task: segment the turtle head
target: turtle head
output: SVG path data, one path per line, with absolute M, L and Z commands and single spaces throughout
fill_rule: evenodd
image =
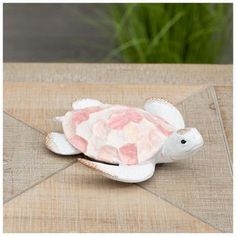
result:
M 171 162 L 179 160 L 184 159 L 189 155 L 195 153 L 202 145 L 203 147 L 203 139 L 201 135 L 197 129 L 195 128 L 186 128 L 178 130 L 172 133 L 165 142 L 163 146 L 162 153 L 162 159 L 165 160 L 161 163 L 167 162 Z

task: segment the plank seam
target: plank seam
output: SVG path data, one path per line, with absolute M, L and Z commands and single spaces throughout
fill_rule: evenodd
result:
M 10 113 L 6 112 L 8 111 L 3 110 L 3 114 L 4 113 L 14 119 L 30 128 L 37 132 L 38 132 L 43 135 L 47 134 L 45 133 L 47 132 L 45 132 L 30 125 L 22 120 L 21 120 L 18 118 L 17 118 Z
M 231 154 L 229 148 L 228 142 L 226 136 L 222 118 L 219 106 L 216 94 L 214 87 L 215 86 L 211 86 L 210 92 L 213 98 L 215 107 L 216 108 L 217 118 L 221 128 L 223 137 L 223 142 L 228 155 L 227 156 L 227 160 L 230 170 L 232 178 L 233 176 L 233 169 L 232 165 Z
M 66 166 L 65 166 L 62 168 L 54 172 L 42 179 L 37 182 L 36 182 L 32 185 L 25 189 L 21 192 L 17 194 L 3 202 L 5 204 L 16 198 L 22 194 L 26 192 L 32 188 L 36 186 L 49 178 L 58 173 L 71 166 L 77 162 L 77 159 L 76 159 L 70 163 Z
M 232 175 L 232 164 L 230 160 L 229 159 L 229 152 L 228 143 L 226 143 L 226 137 L 222 123 L 221 112 L 220 114 L 219 106 L 214 87 L 212 86 L 206 86 L 204 89 L 200 88 L 199 90 L 188 96 L 180 102 L 178 104 L 182 103 L 183 102 L 193 95 L 205 90 L 209 89 L 211 94 L 212 95 L 214 99 L 214 103 L 216 107 L 216 109 L 218 116 L 217 118 L 220 124 L 222 131 L 224 139 L 224 144 L 228 154 L 227 160 L 229 164 L 231 172 Z M 48 178 L 49 178 L 55 174 L 56 174 L 70 166 L 76 162 L 78 162 L 75 160 L 67 166 L 62 168 L 63 169 L 58 170 L 50 175 L 43 179 L 26 189 L 22 192 L 16 195 L 12 198 L 7 200 L 5 203 L 9 201 L 23 193 L 35 186 L 39 184 Z M 219 229 L 216 228 L 210 224 L 197 217 L 193 215 L 189 212 L 177 206 L 170 202 L 166 199 L 161 198 L 160 196 L 137 184 L 137 186 L 138 186 L 143 189 L 150 193 L 151 193 L 174 206 L 189 214 L 197 219 L 198 219 L 216 229 L 219 230 Z M 3 111 L 11 117 L 20 122 L 35 130 L 36 131 L 41 132 L 39 133 L 44 134 L 46 133 L 33 127 L 21 120 L 20 120 L 13 116 L 8 113 L 9 112 Z M 220 230 L 222 232 L 224 231 L 222 231 Z
M 140 184 L 133 184 L 140 188 L 144 190 L 145 192 L 155 196 L 156 197 L 167 203 L 185 213 L 189 215 L 199 221 L 213 228 L 214 229 L 223 233 L 225 231 L 223 231 L 208 223 L 187 211 L 183 209 L 178 206 L 175 205 L 171 202 L 163 198 L 149 190 L 144 187 L 139 185 Z M 16 195 L 10 199 L 5 202 L 4 201 L 4 205 L 10 202 L 14 199 L 18 197 L 32 188 L 36 187 L 38 185 L 44 181 L 52 177 L 56 174 L 57 174 L 62 171 L 76 163 L 77 163 L 77 160 L 75 160 L 75 161 L 71 163 L 67 166 L 62 168 L 63 169 L 58 170 L 40 181 L 36 183 L 30 187 L 26 189 L 22 192 Z
M 217 98 L 214 86 L 209 85 L 211 86 L 207 86 L 201 91 L 208 90 L 212 96 L 216 109 L 218 122 L 219 122 L 223 136 L 223 139 L 224 145 L 228 154 L 227 157 L 227 162 L 229 165 L 229 167 L 231 175 L 232 175 L 232 164 L 229 157 L 230 157 L 230 153 L 226 137 L 225 132 L 222 121 L 222 119 L 221 115 Z M 177 205 L 176 205 L 167 199 L 163 198 L 157 194 L 146 188 L 138 184 L 135 185 L 137 185 L 141 188 L 151 193 L 165 201 L 178 208 L 196 218 L 207 224 L 212 227 L 221 232 L 225 232 L 220 229 L 217 228 L 210 223 L 207 222 L 189 212 L 182 208 Z M 190 95 L 180 102 L 175 105 L 177 105 L 182 103 L 190 97 L 194 96 L 196 94 L 200 92 L 198 91 Z
M 196 219 L 208 225 L 216 230 L 221 232 L 224 233 L 224 231 L 221 231 L 223 230 L 217 228 L 213 225 L 210 223 L 209 223 L 202 219 L 197 216 L 194 215 L 190 212 L 189 212 L 182 208 L 177 205 L 176 205 L 170 201 L 164 198 L 163 198 L 157 194 L 142 186 L 138 184 L 134 184 L 136 185 L 147 192 L 148 192 L 156 197 L 157 197 L 173 206 L 186 213 L 190 215 Z
M 48 178 L 57 173 L 58 173 L 63 170 L 75 163 L 77 162 L 77 161 L 76 157 L 74 161 L 73 159 L 68 165 L 63 167 L 64 168 L 59 169 L 43 178 L 38 181 L 37 181 L 31 185 L 30 185 L 22 191 L 13 196 L 9 198 L 2 202 L 4 203 L 4 204 L 8 202 L 17 197 L 23 193 L 29 190 L 35 186 L 39 184 Z M 5 111 L 3 111 L 6 115 L 28 127 L 32 129 L 36 132 L 41 133 L 39 134 L 46 135 L 42 131 L 35 128 L 13 116 L 7 112 Z

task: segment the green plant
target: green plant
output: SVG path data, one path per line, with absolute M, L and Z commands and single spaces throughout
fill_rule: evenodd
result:
M 230 30 L 230 25 L 232 21 L 232 4 L 201 4 L 197 3 L 193 4 L 177 4 L 158 3 L 154 4 L 108 4 L 108 16 L 110 17 L 114 30 L 114 38 L 116 46 L 107 57 L 105 61 L 109 61 L 114 58 L 118 58 L 125 62 L 148 63 L 214 63 L 221 54 L 225 43 L 233 36 Z

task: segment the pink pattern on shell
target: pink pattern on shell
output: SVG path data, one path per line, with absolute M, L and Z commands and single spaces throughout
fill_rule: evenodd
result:
M 102 110 L 102 108 L 98 107 L 93 107 L 89 108 L 85 108 L 80 110 L 74 111 L 72 118 L 72 123 L 75 125 L 77 125 L 89 119 L 89 115 L 91 114 Z
M 137 152 L 137 148 L 136 144 L 127 144 L 119 148 L 120 155 L 122 162 L 123 163 L 129 165 L 133 165 L 138 163 Z
M 141 121 L 143 118 L 144 117 L 133 109 L 131 108 L 126 111 L 120 112 L 112 115 L 110 119 L 108 124 L 110 128 L 115 129 L 121 129 L 127 124 L 132 121 L 137 123 Z
M 157 152 L 155 151 L 158 150 L 163 144 L 163 135 L 160 136 L 160 131 L 155 127 L 153 127 L 147 132 L 145 136 L 143 136 L 141 140 L 139 140 L 137 144 L 138 148 L 138 156 L 139 162 L 141 162 L 145 161 Z
M 75 112 L 73 115 L 72 119 L 72 123 L 75 125 L 77 125 L 83 122 L 84 121 L 88 120 L 89 118 L 89 113 L 85 111 L 80 111 L 82 112 Z
M 139 139 L 142 134 L 138 126 L 139 125 L 135 123 L 131 121 L 132 122 L 130 122 L 126 125 L 123 127 L 123 130 L 124 136 L 128 143 L 136 143 Z
M 99 120 L 93 125 L 93 129 L 92 130 L 94 135 L 96 135 L 98 137 L 103 139 L 106 138 L 110 130 L 106 122 L 105 121 L 100 119 L 101 120 Z
M 94 107 L 68 112 L 65 116 L 63 123 L 63 127 L 64 133 L 68 141 L 76 148 L 85 154 L 97 160 L 113 163 L 121 163 L 129 165 L 137 164 L 149 159 L 159 150 L 167 138 L 175 129 L 175 128 L 163 119 L 138 108 L 130 108 L 126 106 L 114 105 L 115 106 Z M 91 133 L 88 137 L 88 129 Z
M 79 150 L 84 153 L 85 151 L 86 153 L 88 143 L 85 139 L 77 135 L 74 136 L 69 140 L 71 144 Z
M 118 150 L 114 147 L 107 145 L 101 147 L 98 153 L 98 159 L 105 161 L 105 162 L 120 163 L 120 160 Z
M 174 131 L 170 131 L 164 128 L 160 125 L 157 125 L 157 128 L 166 136 L 168 136 L 172 134 L 173 132 Z
M 155 124 L 158 129 L 166 136 L 168 136 L 172 134 L 174 130 L 174 127 L 173 127 L 166 121 L 160 117 L 156 116 L 153 116 L 149 114 L 146 114 L 145 117 L 146 119 Z

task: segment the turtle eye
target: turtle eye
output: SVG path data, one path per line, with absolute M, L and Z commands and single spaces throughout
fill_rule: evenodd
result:
M 181 144 L 185 144 L 187 141 L 183 139 L 182 141 L 181 139 Z

